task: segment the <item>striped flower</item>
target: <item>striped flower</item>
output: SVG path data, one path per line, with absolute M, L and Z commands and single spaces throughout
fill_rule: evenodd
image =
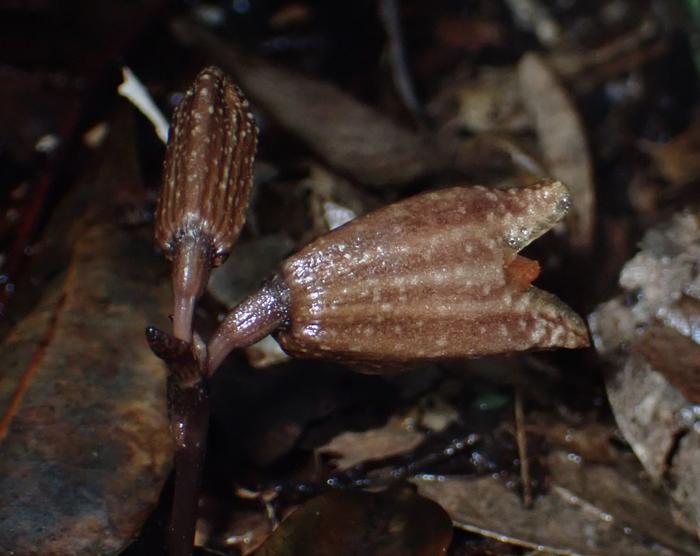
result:
M 156 214 L 156 239 L 173 263 L 173 279 L 175 299 L 174 329 L 177 337 L 188 342 L 191 336 L 191 322 L 194 303 L 206 286 L 210 270 L 225 260 L 244 223 L 252 181 L 254 160 L 257 142 L 257 129 L 248 102 L 238 88 L 218 68 L 210 67 L 201 71 L 174 112 L 165 159 L 163 183 Z
M 283 349 L 292 355 L 377 366 L 407 361 L 480 356 L 538 349 L 587 347 L 589 336 L 583 320 L 554 296 L 530 285 L 540 272 L 538 263 L 522 257 L 517 253 L 564 217 L 570 204 L 569 192 L 560 181 L 543 181 L 527 188 L 500 190 L 477 187 L 458 187 L 424 193 L 383 208 L 323 235 L 283 262 L 276 276 L 259 291 L 232 310 L 210 343 L 210 373 L 230 351 L 273 331 Z

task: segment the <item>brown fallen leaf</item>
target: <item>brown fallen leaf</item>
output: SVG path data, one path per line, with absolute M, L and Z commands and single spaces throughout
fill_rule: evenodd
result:
M 103 172 L 82 182 L 93 202 L 86 218 L 74 226 L 77 239 L 70 251 L 67 271 L 48 285 L 38 305 L 11 331 L 0 348 L 0 488 L 0 554 L 68 555 L 118 553 L 135 537 L 156 502 L 170 466 L 171 446 L 165 413 L 164 368 L 150 353 L 142 337 L 146 324 L 168 309 L 166 290 L 153 285 L 163 282 L 164 269 L 154 254 L 149 231 L 124 230 L 114 223 L 113 213 L 95 208 L 115 196 L 103 194 L 124 176 L 115 166 L 130 167 L 113 143 L 107 149 L 116 159 L 103 163 Z
M 690 338 L 677 331 L 662 325 L 651 325 L 647 331 L 634 342 L 632 348 L 642 354 L 651 367 L 658 371 L 689 401 L 694 404 L 700 404 L 700 346 Z M 694 316 L 696 320 L 700 319 L 700 311 L 696 310 Z
M 652 156 L 662 176 L 672 185 L 679 188 L 697 181 L 700 176 L 700 113 L 693 120 L 687 130 L 678 135 L 668 142 L 659 144 L 647 141 L 642 143 L 641 147 Z
M 347 431 L 336 436 L 329 442 L 317 450 L 317 454 L 334 456 L 334 466 L 337 471 L 344 471 L 350 469 L 363 462 L 387 458 L 411 451 L 417 447 L 425 438 L 425 434 L 407 426 L 403 419 L 397 416 L 392 416 L 386 424 L 381 427 L 359 432 Z
M 527 53 L 522 57 L 518 68 L 522 99 L 534 120 L 538 138 L 550 175 L 567 183 L 572 195 L 572 208 L 567 219 L 572 246 L 586 253 L 591 250 L 594 231 L 595 189 L 591 156 L 589 150 L 583 125 L 574 103 L 554 72 L 540 56 L 534 53 Z
M 647 232 L 641 244 L 642 250 L 625 265 L 619 281 L 626 294 L 600 305 L 589 319 L 597 351 L 613 364 L 606 378 L 607 393 L 619 427 L 650 476 L 665 485 L 671 492 L 683 514 L 700 532 L 700 484 L 695 473 L 689 470 L 689 462 L 700 458 L 697 404 L 699 400 L 700 344 L 700 278 L 697 271 L 697 262 L 700 258 L 700 223 L 696 214 L 684 213 L 675 216 L 671 222 Z
M 314 152 L 335 169 L 363 183 L 376 186 L 401 186 L 428 176 L 444 165 L 442 157 L 432 144 L 423 140 L 416 134 L 400 126 L 375 109 L 363 104 L 331 84 L 278 67 L 252 55 L 244 55 L 230 45 L 202 27 L 181 19 L 175 26 L 175 33 L 184 42 L 193 43 L 233 74 L 254 103 L 275 119 L 286 129 L 297 136 Z
M 499 479 L 491 477 L 468 479 L 457 477 L 420 477 L 413 480 L 418 486 L 420 494 L 437 501 L 447 510 L 456 526 L 468 531 L 541 552 L 564 555 L 608 556 L 614 554 L 629 556 L 664 556 L 696 554 L 700 547 L 697 540 L 673 524 L 668 501 L 646 487 L 639 486 L 639 480 L 629 481 L 629 470 L 622 471 L 608 466 L 597 466 L 579 462 L 561 451 L 550 454 L 548 464 L 552 474 L 550 493 L 535 498 L 532 509 L 525 509 L 517 493 L 507 488 Z
M 390 491 L 379 493 L 339 491 L 326 494 L 309 501 L 289 516 L 255 555 L 260 556 L 374 556 L 438 556 L 446 553 L 452 539 L 452 527 L 449 518 L 439 505 L 411 492 L 401 491 Z
M 416 394 L 410 386 L 402 393 L 411 397 L 411 404 L 406 409 L 394 414 L 385 422 L 378 426 L 366 430 L 341 432 L 324 445 L 315 449 L 316 454 L 330 458 L 336 472 L 346 471 L 366 462 L 380 460 L 412 452 L 428 438 L 427 432 L 442 432 L 450 425 L 460 420 L 457 408 L 438 392 L 432 392 L 417 399 L 412 399 Z M 428 375 L 427 369 L 415 370 L 415 374 Z M 408 379 L 410 375 L 400 375 Z

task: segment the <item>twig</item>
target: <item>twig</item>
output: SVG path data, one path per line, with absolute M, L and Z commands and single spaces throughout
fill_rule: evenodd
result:
M 163 143 L 167 143 L 169 126 L 167 121 L 153 101 L 150 95 L 142 83 L 130 69 L 124 66 L 122 69 L 123 82 L 118 86 L 118 93 L 129 100 L 153 125 L 158 136 Z
M 515 385 L 514 406 L 516 438 L 520 463 L 520 474 L 522 485 L 523 499 L 523 503 L 526 508 L 532 508 L 533 500 L 530 479 L 529 462 L 527 454 L 527 441 L 524 423 L 524 415 L 522 391 L 520 385 Z
M 381 0 L 379 6 L 380 14 L 388 40 L 390 62 L 393 80 L 400 98 L 407 109 L 421 128 L 425 128 L 425 118 L 422 107 L 415 92 L 415 86 L 408 68 L 398 8 L 396 0 Z

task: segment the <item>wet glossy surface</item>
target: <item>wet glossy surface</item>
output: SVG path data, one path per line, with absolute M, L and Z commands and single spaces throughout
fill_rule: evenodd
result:
M 173 118 L 164 169 L 163 187 L 157 212 L 156 238 L 166 252 L 173 256 L 176 242 L 183 236 L 207 236 L 211 242 L 214 255 L 220 259 L 225 258 L 243 225 L 252 181 L 252 170 L 257 140 L 257 129 L 248 102 L 237 87 L 217 68 L 212 67 L 202 70 L 176 109 Z
M 363 361 L 370 363 L 475 356 L 543 348 L 587 346 L 588 338 L 582 319 L 553 296 L 528 284 L 537 273 L 536 263 L 519 258 L 516 252 L 545 232 L 565 215 L 570 202 L 568 192 L 560 182 L 544 181 L 531 188 L 498 190 L 476 187 L 458 187 L 418 195 L 375 212 L 323 236 L 283 263 L 282 274 L 290 290 L 289 328 L 278 334 L 282 347 L 293 355 Z

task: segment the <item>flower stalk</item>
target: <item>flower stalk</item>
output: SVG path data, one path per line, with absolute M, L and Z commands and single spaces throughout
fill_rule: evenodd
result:
M 147 338 L 153 351 L 166 362 L 169 371 L 167 383 L 169 417 L 175 445 L 175 487 L 168 542 L 170 555 L 187 556 L 192 553 L 202 473 L 204 467 L 209 416 L 209 389 L 206 368 L 206 349 L 193 332 L 193 319 L 196 302 L 206 288 L 211 270 L 225 260 L 244 223 L 253 176 L 252 170 L 257 142 L 257 130 L 247 101 L 239 89 L 218 68 L 208 67 L 200 73 L 174 112 L 165 158 L 163 182 L 156 213 L 156 240 L 172 263 L 172 277 L 174 300 L 172 336 L 151 326 L 147 331 Z

